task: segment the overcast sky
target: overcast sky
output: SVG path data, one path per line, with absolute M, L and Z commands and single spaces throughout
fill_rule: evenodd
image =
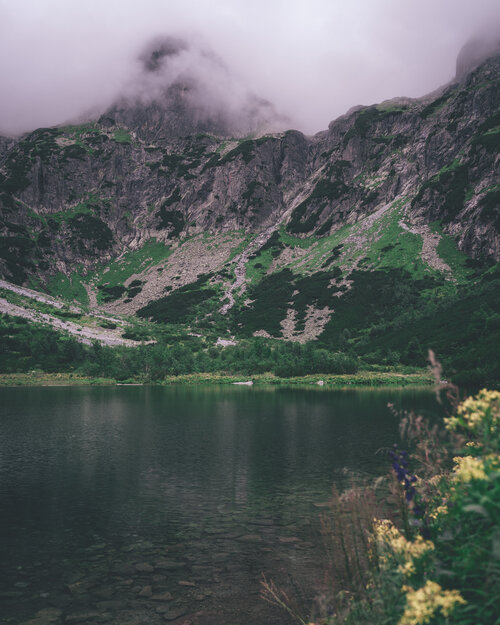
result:
M 292 118 L 294 127 L 310 133 L 326 128 L 329 122 L 357 104 L 370 104 L 398 96 L 421 97 L 454 77 L 457 52 L 470 36 L 493 24 L 500 31 L 500 0 L 0 0 L 0 132 L 12 134 L 65 122 L 92 109 L 102 109 L 113 101 L 133 75 L 137 56 L 149 39 L 162 34 L 186 35 L 202 41 L 219 55 L 236 79 L 257 94 L 272 101 L 278 109 Z

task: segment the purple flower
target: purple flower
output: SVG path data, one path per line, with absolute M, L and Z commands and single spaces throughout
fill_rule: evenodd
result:
M 409 504 L 415 518 L 417 519 L 423 516 L 423 510 L 417 505 L 416 501 L 417 491 L 414 485 L 417 481 L 416 476 L 411 474 L 408 469 L 409 465 L 408 460 L 408 452 L 405 450 L 399 450 L 396 444 L 394 445 L 392 450 L 389 451 L 388 454 L 392 461 L 392 467 L 397 477 L 398 481 L 403 485 L 405 500 Z

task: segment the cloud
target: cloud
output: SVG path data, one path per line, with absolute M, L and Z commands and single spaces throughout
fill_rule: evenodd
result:
M 140 53 L 128 82 L 120 91 L 120 96 L 116 103 L 106 112 L 107 116 L 139 132 L 142 137 L 150 140 L 163 136 L 181 136 L 201 131 L 232 136 L 275 130 L 284 130 L 290 127 L 290 121 L 277 113 L 272 104 L 250 93 L 245 84 L 229 71 L 223 61 L 197 37 L 189 39 L 177 36 L 163 36 L 152 39 Z
M 453 79 L 458 51 L 469 37 L 492 24 L 500 26 L 500 8 L 498 0 L 292 0 L 173 0 L 71 0 L 0 0 L 0 133 L 17 133 L 38 127 L 62 123 L 92 110 L 104 110 L 126 89 L 137 69 L 137 59 L 147 42 L 154 37 L 168 35 L 198 42 L 222 61 L 230 78 L 243 88 L 271 101 L 279 110 L 294 120 L 294 126 L 310 133 L 326 128 L 329 122 L 355 104 L 368 104 L 398 96 L 418 97 Z M 218 76 L 217 93 L 222 94 L 229 89 L 222 72 Z M 215 76 L 207 71 L 204 78 L 209 81 Z

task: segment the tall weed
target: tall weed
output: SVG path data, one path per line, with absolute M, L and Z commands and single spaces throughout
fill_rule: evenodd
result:
M 457 387 L 442 382 L 439 387 L 440 399 L 447 399 L 449 414 L 440 425 L 415 414 L 406 415 L 401 422 L 401 432 L 412 453 L 394 447 L 389 453 L 392 463 L 391 479 L 371 486 L 355 486 L 340 495 L 334 488 L 329 512 L 322 520 L 327 557 L 327 586 L 316 601 L 309 622 L 318 625 L 474 625 L 500 625 L 500 392 L 485 389 L 461 402 Z M 431 353 L 431 364 L 437 379 L 441 381 L 442 371 Z

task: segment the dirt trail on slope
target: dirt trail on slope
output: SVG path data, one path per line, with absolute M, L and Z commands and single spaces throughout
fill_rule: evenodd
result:
M 108 346 L 133 346 L 138 344 L 133 341 L 122 338 L 112 331 L 102 328 L 89 328 L 84 326 L 80 326 L 72 322 L 62 320 L 57 317 L 31 309 L 27 309 L 9 302 L 3 298 L 0 298 L 0 312 L 14 316 L 22 317 L 31 321 L 48 325 L 57 330 L 67 332 L 73 336 L 80 342 L 89 345 L 96 341 Z
M 114 330 L 98 327 L 89 327 L 61 319 L 54 315 L 18 305 L 0 297 L 0 313 L 24 318 L 31 321 L 48 325 L 57 330 L 67 332 L 76 338 L 80 342 L 90 345 L 94 340 L 108 346 L 133 346 L 138 344 L 134 341 L 122 338 L 121 333 L 123 329 L 124 322 L 120 319 L 94 312 L 88 315 L 97 320 L 100 319 L 120 325 Z M 64 303 L 53 297 L 27 288 L 16 285 L 0 279 L 0 288 L 7 290 L 22 296 L 51 306 L 60 310 L 65 309 L 78 314 L 85 314 L 81 308 L 73 305 L 68 307 Z
M 55 307 L 61 309 L 65 307 L 65 305 L 55 298 L 24 287 L 21 287 L 0 279 L 0 288 L 6 289 L 23 296 Z M 69 306 L 70 312 L 80 312 L 80 309 L 75 306 Z

